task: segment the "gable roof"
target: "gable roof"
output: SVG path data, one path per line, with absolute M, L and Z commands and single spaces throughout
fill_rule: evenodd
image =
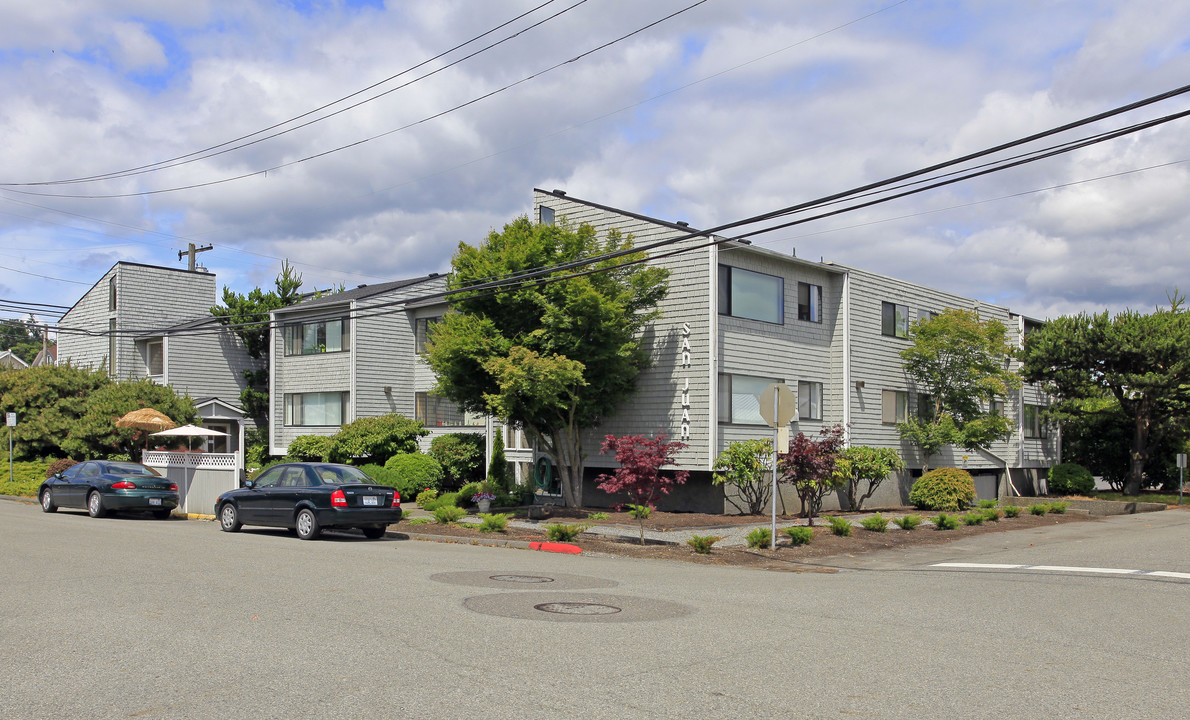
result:
M 10 350 L 5 350 L 0 353 L 0 366 L 4 367 L 23 368 L 29 367 L 29 364 L 24 361 Z
M 432 273 L 427 276 L 368 285 L 362 285 L 353 289 L 304 301 L 297 304 L 275 310 L 275 314 L 283 314 L 289 312 L 310 310 L 328 306 L 344 304 L 419 284 L 440 277 L 440 273 Z

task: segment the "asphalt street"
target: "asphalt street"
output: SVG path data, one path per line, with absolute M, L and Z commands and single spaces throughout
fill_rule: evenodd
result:
M 89 517 L 81 513 L 42 514 L 36 505 L 0 501 L 2 632 L 0 718 L 91 718 L 762 718 L 915 717 L 1185 718 L 1189 708 L 1190 580 L 1177 577 L 936 567 L 940 563 L 1118 568 L 1190 574 L 1190 512 L 1173 511 L 982 536 L 942 547 L 829 560 L 820 572 L 775 572 L 388 539 L 373 541 L 335 533 L 309 543 L 277 530 L 222 534 L 213 522 Z

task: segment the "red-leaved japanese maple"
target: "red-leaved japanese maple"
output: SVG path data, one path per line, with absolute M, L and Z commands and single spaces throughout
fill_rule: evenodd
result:
M 669 442 L 666 433 L 660 433 L 654 440 L 642 435 L 632 435 L 620 437 L 606 435 L 601 447 L 601 453 L 614 452 L 617 461 L 622 465 L 610 474 L 602 474 L 596 478 L 597 488 L 609 494 L 627 494 L 628 502 L 618 504 L 617 509 L 628 506 L 640 522 L 641 544 L 644 544 L 643 521 L 655 507 L 656 501 L 663 495 L 670 493 L 673 486 L 686 483 L 689 473 L 683 470 L 676 470 L 663 474 L 661 467 L 676 464 L 675 455 L 688 445 L 677 441 Z

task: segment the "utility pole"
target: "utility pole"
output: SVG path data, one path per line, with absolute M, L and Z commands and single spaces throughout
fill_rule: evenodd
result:
M 179 261 L 185 256 L 189 256 L 188 269 L 190 271 L 196 271 L 196 257 L 198 253 L 208 251 L 213 249 L 212 244 L 205 247 L 199 248 L 193 243 L 188 243 L 188 250 L 178 252 L 178 257 Z

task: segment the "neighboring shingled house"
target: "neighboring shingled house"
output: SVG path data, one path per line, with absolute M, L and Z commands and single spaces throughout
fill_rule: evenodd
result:
M 229 438 L 210 441 L 212 451 L 237 453 L 242 464 L 244 428 L 253 424 L 238 405 L 241 391 L 247 386 L 243 371 L 260 369 L 261 364 L 250 357 L 234 332 L 221 326 L 209 312 L 216 303 L 216 277 L 210 273 L 119 261 L 60 319 L 58 333 L 58 359 L 80 367 L 105 368 L 113 380 L 148 378 L 194 398 L 206 426 L 229 433 Z

